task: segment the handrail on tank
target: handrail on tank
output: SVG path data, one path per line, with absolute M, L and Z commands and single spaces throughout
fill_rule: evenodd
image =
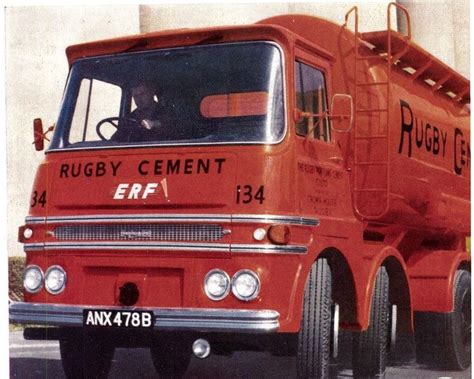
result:
M 391 7 L 393 6 L 398 9 L 404 14 L 405 14 L 407 27 L 407 36 L 406 34 L 407 39 L 411 39 L 411 25 L 410 16 L 408 10 L 404 7 L 399 4 L 394 2 L 390 2 L 388 5 L 387 10 L 387 30 L 389 31 L 393 30 L 391 28 Z
M 345 15 L 345 21 L 343 25 L 345 27 L 347 27 L 349 17 L 352 12 L 354 12 L 355 22 L 355 26 L 354 30 L 357 37 L 358 31 L 358 8 L 357 6 L 353 6 Z

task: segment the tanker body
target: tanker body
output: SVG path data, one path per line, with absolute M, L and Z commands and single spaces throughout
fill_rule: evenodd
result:
M 337 356 L 340 327 L 352 332 L 352 365 L 355 377 L 381 377 L 385 372 L 388 354 L 401 336 L 415 337 L 417 359 L 460 371 L 470 366 L 470 257 L 465 244 L 470 232 L 470 209 L 469 81 L 416 45 L 409 36 L 389 30 L 359 34 L 357 8 L 351 9 L 343 26 L 309 16 L 291 15 L 269 18 L 254 25 L 160 32 L 72 46 L 66 49 L 71 68 L 60 115 L 44 161 L 37 171 L 28 215 L 18 234 L 28 258 L 24 276 L 25 302 L 10 303 L 10 321 L 44 326 L 24 329 L 27 339 L 59 339 L 64 370 L 67 376 L 101 377 L 109 370 L 115 346 L 149 346 L 154 366 L 160 375 L 179 376 L 185 373 L 192 353 L 198 358 L 235 349 L 267 349 L 278 354 L 295 354 L 298 377 L 328 377 L 331 358 Z M 44 135 L 40 120 L 35 120 L 35 144 L 41 151 Z M 353 15 L 356 21 L 354 34 L 347 25 Z M 403 6 L 389 4 L 405 14 Z
M 470 235 L 470 111 L 466 105 L 469 101 L 469 81 L 464 78 L 409 40 L 397 33 L 389 36 L 385 31 L 361 34 L 362 42 L 354 43 L 355 35 L 346 28 L 327 21 L 306 16 L 291 17 L 283 16 L 261 21 L 281 25 L 327 49 L 335 58 L 332 69 L 334 92 L 339 93 L 349 93 L 354 100 L 355 126 L 352 132 L 346 167 L 352 170 L 353 207 L 359 218 L 377 223 L 400 225 L 432 235 L 440 233 Z M 395 57 L 388 61 L 387 52 L 389 44 Z M 466 92 L 454 101 L 455 95 L 452 90 L 457 93 Z

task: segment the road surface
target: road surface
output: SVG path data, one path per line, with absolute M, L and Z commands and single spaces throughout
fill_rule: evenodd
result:
M 295 367 L 295 359 L 291 357 L 275 357 L 268 353 L 244 352 L 237 352 L 230 356 L 224 356 L 212 355 L 203 361 L 193 357 L 185 378 L 283 378 L 287 379 L 294 377 Z M 10 332 L 10 378 L 51 378 L 58 379 L 65 378 L 60 359 L 58 341 L 24 341 L 22 331 Z M 157 378 L 148 349 L 121 349 L 116 349 L 109 378 Z M 450 372 L 434 371 L 415 363 L 409 352 L 406 358 L 398 367 L 388 367 L 385 379 L 404 378 L 461 378 L 466 379 L 471 378 L 471 369 L 461 372 Z M 352 378 L 352 371 L 342 364 L 331 367 L 335 378 Z

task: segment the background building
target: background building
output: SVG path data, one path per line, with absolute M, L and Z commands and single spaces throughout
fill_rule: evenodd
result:
M 158 5 L 47 7 L 7 7 L 5 12 L 6 34 L 6 92 L 7 173 L 8 255 L 23 255 L 22 247 L 17 241 L 18 226 L 23 224 L 26 215 L 36 167 L 43 157 L 43 153 L 35 152 L 33 144 L 32 123 L 34 118 L 41 117 L 45 127 L 53 124 L 57 118 L 64 86 L 67 77 L 68 67 L 64 51 L 68 45 L 94 40 L 167 29 L 247 24 L 278 14 L 300 13 L 324 17 L 340 24 L 344 23 L 344 14 L 354 5 L 359 5 L 360 31 L 381 30 L 386 28 L 386 10 L 388 1 L 371 2 L 336 2 L 233 4 Z M 469 0 L 424 0 L 418 1 L 398 0 L 410 11 L 413 39 L 421 46 L 469 78 Z

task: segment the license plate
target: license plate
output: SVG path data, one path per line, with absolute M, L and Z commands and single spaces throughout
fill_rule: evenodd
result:
M 154 317 L 153 312 L 148 311 L 130 310 L 132 311 L 120 310 L 101 310 L 87 309 L 83 311 L 83 325 L 87 327 L 104 327 L 127 328 L 153 328 L 154 324 Z

